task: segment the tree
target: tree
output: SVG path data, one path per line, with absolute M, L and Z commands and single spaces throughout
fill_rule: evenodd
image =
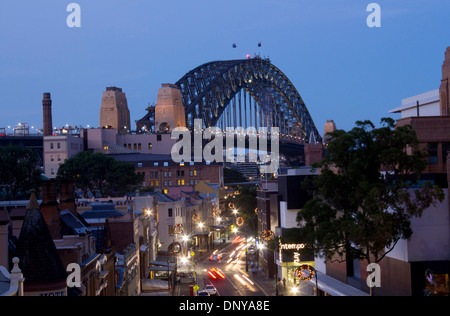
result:
M 228 168 L 224 168 L 223 170 L 224 178 L 224 182 L 225 184 L 229 183 L 233 183 L 248 182 L 247 178 L 240 172 L 237 170 Z
M 31 149 L 15 145 L 8 145 L 0 148 L 0 184 L 9 199 L 28 198 L 30 189 L 36 189 L 40 187 L 40 176 L 42 172 L 39 166 L 38 161 L 39 161 L 37 152 Z
M 376 128 L 370 121 L 356 122 L 356 127 L 348 132 L 338 130 L 329 134 L 332 139 L 327 148 L 328 153 L 321 162 L 313 166 L 321 171 L 314 181 L 314 198 L 308 201 L 302 210 L 298 213 L 297 218 L 303 236 L 309 244 L 314 245 L 316 253 L 323 255 L 329 260 L 341 262 L 354 259 L 366 260 L 368 264 L 379 262 L 393 249 L 400 239 L 409 239 L 413 234 L 410 222 L 411 218 L 421 216 L 424 210 L 442 200 L 444 196 L 441 188 L 428 182 L 421 184 L 418 181 L 427 164 L 427 154 L 420 150 L 415 131 L 409 125 L 397 127 L 392 119 L 383 118 L 381 128 Z
M 88 151 L 84 151 L 79 153 L 74 157 L 67 160 L 61 165 L 58 170 L 57 179 L 74 179 L 76 188 L 80 189 L 84 192 L 100 193 L 103 196 L 122 196 L 127 192 L 134 191 L 143 180 L 141 175 L 136 174 L 134 165 L 130 163 L 116 160 L 101 153 L 92 153 Z
M 246 186 L 239 188 L 239 194 L 237 197 L 236 206 L 239 211 L 240 216 L 244 219 L 244 222 L 251 231 L 255 234 L 257 234 L 257 213 L 254 212 L 257 206 L 256 193 L 256 187 L 248 187 Z

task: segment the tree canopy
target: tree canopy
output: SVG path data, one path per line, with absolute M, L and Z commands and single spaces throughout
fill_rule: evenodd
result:
M 76 188 L 86 192 L 98 193 L 104 196 L 122 196 L 128 192 L 135 190 L 143 180 L 141 175 L 136 174 L 134 165 L 130 163 L 116 160 L 101 153 L 93 153 L 88 151 L 84 151 L 79 153 L 74 157 L 67 160 L 61 165 L 58 170 L 57 179 L 74 179 Z
M 302 210 L 298 213 L 297 218 L 304 239 L 315 247 L 316 252 L 324 255 L 327 259 L 341 261 L 352 259 L 367 260 L 368 263 L 381 261 L 387 253 L 391 251 L 400 239 L 409 239 L 412 235 L 410 218 L 422 216 L 423 211 L 444 198 L 442 189 L 429 182 L 418 181 L 427 164 L 427 154 L 420 150 L 415 131 L 409 125 L 396 127 L 393 119 L 385 118 L 382 122 L 382 127 L 376 128 L 370 121 L 356 122 L 356 126 L 348 132 L 341 130 L 328 134 L 331 138 L 327 148 L 328 153 L 320 163 L 313 165 L 321 171 L 313 181 L 314 198 L 308 201 Z
M 8 145 L 0 148 L 0 190 L 2 193 L 4 199 L 20 199 L 29 197 L 29 191 L 32 189 L 38 189 L 41 181 L 40 176 L 42 172 L 38 164 L 39 160 L 37 152 L 31 149 L 15 145 Z

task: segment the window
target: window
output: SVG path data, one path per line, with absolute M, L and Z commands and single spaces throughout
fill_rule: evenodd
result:
M 168 217 L 172 217 L 173 215 L 173 210 L 174 209 L 170 208 L 168 210 Z
M 57 143 L 57 148 L 60 149 L 61 147 L 60 143 Z
M 180 175 L 180 171 L 178 169 L 177 171 L 177 177 L 181 176 Z
M 165 162 L 164 161 L 163 166 L 167 167 L 168 166 L 168 162 Z
M 184 177 L 185 174 L 183 169 L 181 172 L 181 176 Z
M 157 141 L 161 141 L 162 140 L 162 136 L 161 135 L 157 135 Z
M 189 176 L 192 177 L 193 175 L 193 170 L 190 170 L 189 172 Z
M 142 147 L 141 143 L 138 143 L 138 150 L 141 150 L 142 148 Z
M 194 181 L 195 185 L 197 185 L 198 184 L 198 180 L 197 179 Z
M 151 181 L 151 187 L 154 187 L 154 181 Z
M 165 180 L 163 182 L 165 188 L 167 185 L 167 180 Z
M 142 168 L 143 164 L 141 163 L 137 163 L 137 166 L 138 168 Z
M 194 180 L 191 179 L 190 181 L 190 185 L 194 185 Z
M 148 149 L 151 150 L 152 148 L 152 143 L 148 143 Z
M 150 173 L 150 178 L 154 178 L 154 173 L 152 170 Z
M 135 142 L 133 145 L 133 149 L 136 150 L 137 150 L 137 145 Z
M 164 194 L 168 194 L 168 190 L 166 189 L 163 190 Z
M 181 185 L 184 186 L 185 185 L 185 181 L 183 178 L 181 181 Z
M 438 162 L 438 143 L 430 143 L 428 144 L 429 146 L 428 150 L 429 156 L 429 163 L 432 164 L 437 164 Z
M 155 178 L 158 178 L 158 173 L 159 172 L 155 171 Z
M 165 170 L 163 173 L 164 178 L 168 177 L 167 176 L 167 172 Z
M 174 234 L 174 230 L 173 225 L 168 225 L 168 232 L 170 236 L 173 236 Z
M 61 161 L 61 158 L 59 154 L 57 157 L 58 162 L 59 161 Z
M 197 176 L 197 170 L 194 170 L 194 176 Z
M 172 180 L 169 180 L 168 183 L 169 186 L 172 186 Z
M 54 175 L 55 173 L 53 167 L 51 170 L 51 174 Z
M 51 161 L 54 161 L 54 156 L 52 155 L 51 157 Z
M 155 182 L 155 186 L 158 187 L 159 187 L 159 182 L 157 179 Z
M 54 149 L 54 144 L 52 143 L 50 143 L 50 149 Z
M 168 173 L 168 177 L 172 177 L 172 172 L 170 170 Z

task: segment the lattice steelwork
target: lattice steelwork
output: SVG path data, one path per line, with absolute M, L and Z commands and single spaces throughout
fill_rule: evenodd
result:
M 309 113 L 300 95 L 292 83 L 278 68 L 271 64 L 270 60 L 257 57 L 251 59 L 210 62 L 193 69 L 180 79 L 176 84 L 180 88 L 186 112 L 187 122 L 189 129 L 193 126 L 194 119 L 199 118 L 203 120 L 204 127 L 215 126 L 223 127 L 250 126 L 258 128 L 264 126 L 269 128 L 273 126 L 278 127 L 282 136 L 292 137 L 301 142 L 309 139 L 311 132 L 320 143 L 321 138 Z

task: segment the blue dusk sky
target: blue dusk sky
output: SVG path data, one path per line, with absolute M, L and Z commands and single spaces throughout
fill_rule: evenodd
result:
M 260 53 L 286 74 L 300 93 L 321 135 L 326 120 L 333 119 L 339 129 L 350 130 L 357 120 L 370 120 L 376 124 L 385 116 L 400 118 L 387 112 L 401 104 L 401 99 L 439 88 L 445 49 L 450 45 L 450 0 L 188 0 L 155 1 L 151 0 L 42 0 L 38 1 L 2 0 L 0 15 L 0 127 L 14 126 L 20 122 L 42 129 L 42 93 L 51 92 L 53 102 L 53 125 L 59 127 L 66 124 L 98 127 L 102 93 L 108 85 L 122 88 L 127 96 L 132 123 L 145 115 L 148 103 L 156 103 L 157 92 L 162 83 L 174 83 L 190 70 L 206 62 L 242 58 L 247 54 Z M 381 28 L 368 28 L 366 21 L 368 16 L 367 7 L 372 1 L 381 5 Z M 81 28 L 67 27 L 67 6 L 73 1 L 81 7 Z

